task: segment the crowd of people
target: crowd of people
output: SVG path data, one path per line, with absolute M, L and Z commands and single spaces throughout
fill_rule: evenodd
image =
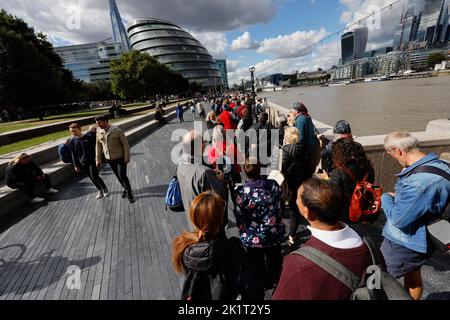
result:
M 255 103 L 243 96 L 229 96 L 222 100 L 212 101 L 206 120 L 206 128 L 212 131 L 212 140 L 205 139 L 202 132 L 191 131 L 183 139 L 183 158 L 177 169 L 182 198 L 190 228 L 173 241 L 173 264 L 176 271 L 186 276 L 182 296 L 185 300 L 263 300 L 273 288 L 272 300 L 335 300 L 350 299 L 355 289 L 311 260 L 295 251 L 299 244 L 296 238 L 299 224 L 312 235 L 303 246 L 331 259 L 352 274 L 363 277 L 373 262 L 373 248 L 367 245 L 366 224 L 376 221 L 383 211 L 387 219 L 382 234 L 384 241 L 376 250 L 382 261 L 379 265 L 395 279 L 404 278 L 404 292 L 414 300 L 421 299 L 423 292 L 421 268 L 436 250 L 427 237 L 427 224 L 441 217 L 450 201 L 450 165 L 433 154 L 427 155 L 420 150 L 418 139 L 409 133 L 395 132 L 386 136 L 385 151 L 405 169 L 399 174 L 395 191 L 368 201 L 370 207 L 365 209 L 367 216 L 362 215 L 356 223 L 349 213 L 354 209 L 355 193 L 361 183 L 376 194 L 375 171 L 361 144 L 354 140 L 349 122 L 342 120 L 337 122 L 334 128 L 335 139 L 321 151 L 319 134 L 305 105 L 297 102 L 287 117 L 280 116 L 277 127 L 282 157 L 281 174 L 285 177 L 282 186 L 262 173 L 267 164 L 249 154 L 247 148 L 260 148 L 263 143 L 270 144 L 271 139 L 261 139 L 260 131 L 270 134 L 273 130 L 261 99 Z M 227 132 L 231 130 L 237 132 L 251 128 L 258 133 L 257 145 L 247 144 L 243 148 L 233 139 L 227 139 Z M 235 225 L 228 214 L 228 207 L 232 210 L 240 241 L 227 236 L 227 230 Z M 219 166 L 218 155 L 231 159 L 231 171 Z M 289 229 L 286 235 L 284 207 L 289 206 Z M 423 166 L 435 168 L 433 172 L 415 170 Z M 290 246 L 283 253 L 282 246 L 286 243 Z M 240 157 L 246 160 L 242 163 L 235 161 Z M 316 170 L 321 159 L 322 169 Z
M 127 167 L 131 159 L 130 146 L 127 138 L 123 130 L 116 126 L 110 124 L 108 117 L 104 116 L 100 116 L 96 118 L 96 125 L 91 127 L 87 133 L 82 133 L 82 126 L 78 123 L 73 123 L 68 127 L 72 137 L 63 144 L 60 153 L 63 157 L 65 162 L 73 164 L 75 172 L 87 175 L 98 190 L 96 198 L 97 200 L 111 196 L 110 193 L 104 181 L 99 175 L 99 170 L 106 161 L 123 188 L 122 198 L 128 198 L 130 203 L 134 203 L 135 199 L 133 195 L 131 185 L 127 173 Z M 10 162 L 6 169 L 5 177 L 7 186 L 13 189 L 20 190 L 26 190 L 30 198 L 32 203 L 40 203 L 45 201 L 45 198 L 38 196 L 36 192 L 38 186 L 42 181 L 48 193 L 53 194 L 58 193 L 58 190 L 52 188 L 50 177 L 43 172 L 33 161 L 30 155 L 23 153 Z
M 414 299 L 420 299 L 423 293 L 421 269 L 435 251 L 427 236 L 427 225 L 441 216 L 450 202 L 450 165 L 433 154 L 425 154 L 419 147 L 419 140 L 410 133 L 397 132 L 387 135 L 385 142 L 385 151 L 405 169 L 399 175 L 395 191 L 373 199 L 368 210 L 379 213 L 370 220 L 354 221 L 349 213 L 354 209 L 354 194 L 361 181 L 372 190 L 376 173 L 362 146 L 353 138 L 350 124 L 343 120 L 337 122 L 333 130 L 335 137 L 322 151 L 319 134 L 304 103 L 295 103 L 288 116 L 280 116 L 275 127 L 269 121 L 267 101 L 240 94 L 232 94 L 220 97 L 199 99 L 189 105 L 193 120 L 203 120 L 210 135 L 192 130 L 183 137 L 183 154 L 176 171 L 189 229 L 173 240 L 172 263 L 175 271 L 186 276 L 182 296 L 186 300 L 264 300 L 271 291 L 273 300 L 312 300 L 349 299 L 354 291 L 339 279 L 296 251 L 299 244 L 297 237 L 299 226 L 305 231 L 309 230 L 311 237 L 301 248 L 308 247 L 332 259 L 355 274 L 363 276 L 367 268 L 373 264 L 371 251 L 361 233 L 367 222 L 374 222 L 383 211 L 387 219 L 382 234 L 384 241 L 378 250 L 383 259 L 382 267 L 397 279 L 404 278 L 404 290 Z M 135 202 L 127 171 L 131 156 L 129 143 L 123 131 L 110 123 L 106 117 L 97 117 L 95 125 L 84 135 L 78 122 L 71 124 L 69 129 L 72 136 L 67 142 L 70 160 L 76 172 L 86 174 L 98 190 L 97 199 L 107 198 L 111 194 L 98 172 L 105 162 L 109 165 L 123 188 L 122 197 Z M 26 190 L 34 204 L 45 200 L 36 196 L 36 186 L 42 181 L 49 193 L 56 193 L 49 179 L 27 154 L 22 154 L 10 163 L 6 170 L 6 183 L 12 188 Z M 280 147 L 281 157 L 280 172 L 284 179 L 283 183 L 270 179 L 267 170 L 271 164 L 271 154 L 275 147 Z M 244 144 L 238 143 L 238 137 L 251 130 L 256 133 L 256 140 L 244 138 Z M 175 111 L 180 122 L 184 122 L 184 108 L 179 104 Z M 239 238 L 227 237 L 227 231 L 236 225 Z M 285 207 L 289 208 L 289 217 L 285 216 Z M 164 108 L 156 110 L 163 117 Z M 289 229 L 285 225 L 289 219 Z

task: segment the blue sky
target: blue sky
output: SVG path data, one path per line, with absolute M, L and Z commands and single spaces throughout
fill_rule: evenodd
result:
M 339 36 L 330 40 L 311 51 L 304 50 L 326 36 L 366 16 L 373 11 L 396 1 L 397 0 L 164 0 L 116 0 L 123 19 L 127 21 L 136 18 L 150 17 L 166 19 L 178 24 L 190 32 L 206 46 L 214 57 L 228 59 L 229 77 L 231 83 L 239 82 L 241 77 L 248 77 L 248 67 L 254 65 L 258 75 L 276 72 L 309 71 L 319 67 L 328 68 L 338 63 L 340 52 Z M 107 0 L 0 0 L 0 7 L 23 19 L 37 30 L 46 33 L 55 46 L 93 42 L 103 40 L 111 36 L 111 27 Z M 368 49 L 378 48 L 391 45 L 395 26 L 399 21 L 403 4 L 407 5 L 408 0 L 402 0 L 399 4 L 382 15 L 376 28 L 370 29 Z M 75 17 L 79 23 L 77 28 L 68 27 Z

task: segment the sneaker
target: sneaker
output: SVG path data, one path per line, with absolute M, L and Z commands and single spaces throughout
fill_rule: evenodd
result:
M 123 191 L 122 195 L 122 199 L 123 197 L 125 199 L 127 196 L 127 191 Z
M 103 195 L 105 198 L 110 196 L 110 194 L 107 188 L 106 187 L 103 191 Z
M 99 191 L 96 197 L 97 201 L 98 200 L 104 197 L 104 193 L 101 191 Z
M 134 196 L 130 194 L 128 197 L 128 199 L 130 203 L 134 203 L 136 201 L 134 197 L 132 197 Z
M 59 193 L 59 190 L 53 188 L 49 188 L 47 192 L 50 194 L 54 194 Z
M 33 203 L 36 204 L 36 203 L 40 203 L 45 201 L 45 199 L 37 197 L 34 198 L 30 200 L 32 204 Z

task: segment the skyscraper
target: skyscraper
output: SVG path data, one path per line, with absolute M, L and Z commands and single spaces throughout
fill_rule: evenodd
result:
M 425 4 L 417 36 L 417 42 L 426 41 L 431 45 L 439 41 L 439 35 L 438 29 L 441 18 L 443 11 L 445 0 L 425 0 Z
M 345 64 L 349 62 L 363 58 L 366 48 L 368 40 L 368 30 L 367 26 L 362 28 L 358 28 L 352 31 L 345 33 L 342 37 L 341 45 L 342 49 L 342 64 Z
M 113 41 L 116 43 L 121 43 L 123 48 L 127 52 L 131 50 L 129 39 L 126 31 L 119 11 L 115 0 L 109 0 L 110 12 L 112 26 L 113 34 Z
M 227 65 L 227 61 L 223 59 L 215 59 L 217 66 L 219 69 L 222 76 L 222 78 L 223 84 L 225 88 L 229 88 L 228 76 Z

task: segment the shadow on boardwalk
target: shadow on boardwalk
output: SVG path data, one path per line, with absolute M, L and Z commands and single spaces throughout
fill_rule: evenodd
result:
M 67 275 L 67 269 L 71 266 L 75 266 L 83 270 L 95 265 L 101 261 L 101 257 L 96 257 L 80 260 L 72 260 L 59 256 L 53 256 L 53 251 L 46 252 L 35 259 L 30 261 L 22 261 L 22 256 L 26 254 L 27 248 L 23 245 L 17 244 L 0 248 L 0 252 L 8 250 L 10 254 L 9 259 L 0 259 L 0 296 L 12 298 L 17 295 L 21 296 L 33 291 L 45 289 Z M 12 250 L 15 254 L 11 255 Z

